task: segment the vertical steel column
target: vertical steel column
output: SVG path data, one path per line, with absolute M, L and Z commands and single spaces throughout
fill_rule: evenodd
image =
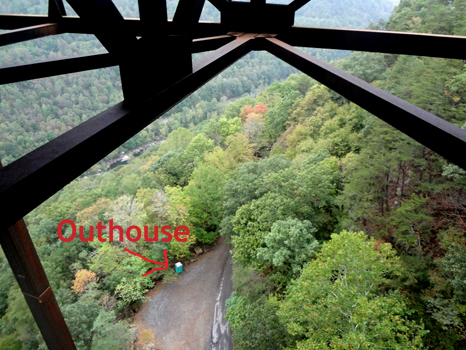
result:
M 140 20 L 142 24 L 143 29 L 144 37 L 150 37 L 154 39 L 162 37 L 167 35 L 167 9 L 166 0 L 138 0 L 139 11 L 140 15 Z
M 139 89 L 139 95 L 142 100 L 150 97 L 166 88 L 169 84 L 169 76 L 172 69 L 168 68 L 177 59 L 170 56 L 171 51 L 168 47 L 168 24 L 166 0 L 138 0 L 140 19 L 142 26 L 142 36 L 138 42 L 138 47 L 139 51 L 137 64 L 141 71 L 140 75 L 145 77 L 142 81 L 147 83 Z
M 50 350 L 75 350 L 76 348 L 49 283 L 26 226 L 23 219 L 22 219 L 6 230 L 4 229 L 0 231 L 0 243 L 11 268 L 29 307 L 32 314 L 47 345 Z

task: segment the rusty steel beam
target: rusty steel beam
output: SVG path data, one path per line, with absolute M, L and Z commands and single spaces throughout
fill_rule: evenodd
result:
M 53 35 L 60 34 L 59 27 L 57 23 L 49 23 L 18 29 L 12 30 L 8 32 L 0 34 L 0 46 L 4 46 L 17 43 L 35 39 L 38 38 Z
M 234 40 L 235 37 L 228 35 L 221 35 L 223 36 L 218 36 L 207 38 L 194 39 L 191 46 L 191 53 L 196 53 L 215 50 L 224 45 Z
M 308 75 L 386 122 L 420 143 L 436 152 L 440 155 L 466 170 L 466 158 L 464 154 L 466 150 L 466 131 L 436 116 L 413 105 L 374 86 L 339 69 L 297 49 L 275 38 L 266 38 L 264 47 L 267 51 Z
M 50 22 L 50 18 L 42 15 L 18 15 L 0 14 L 0 29 L 10 30 L 30 26 L 45 24 Z M 227 30 L 224 25 L 219 22 L 199 21 L 190 35 L 194 38 L 210 37 L 225 34 L 232 30 Z M 60 21 L 60 30 L 64 33 L 87 34 L 94 34 L 92 28 L 86 24 L 87 23 L 77 16 L 65 16 Z M 138 18 L 125 18 L 122 26 L 126 33 L 136 36 L 143 36 L 145 32 L 142 21 Z M 178 28 L 176 28 L 172 21 L 168 19 L 167 24 L 167 34 L 176 35 L 182 34 Z
M 0 14 L 0 29 L 5 30 L 10 30 L 40 25 L 50 23 L 50 18 L 45 15 L 33 15 L 11 14 Z M 79 21 L 79 17 L 75 17 L 78 21 Z
M 4 14 L 0 14 L 0 29 L 6 30 L 10 29 L 10 30 L 50 23 L 50 17 L 46 15 Z M 63 23 L 71 31 L 63 30 L 63 32 L 69 32 L 79 34 L 92 34 L 92 28 L 88 26 L 84 20 L 77 16 L 66 16 L 61 19 L 60 23 Z M 139 19 L 125 19 L 125 29 L 129 30 L 130 28 L 134 30 L 132 25 L 136 24 L 140 36 L 141 30 Z
M 411 33 L 365 30 L 292 26 L 292 18 L 291 16 L 286 27 L 277 26 L 272 22 L 267 24 L 269 31 L 262 30 L 258 27 L 260 33 L 266 32 L 278 34 L 277 39 L 284 41 L 294 46 L 388 53 L 462 59 L 466 59 L 466 51 L 461 49 L 466 45 L 466 37 L 458 36 L 441 35 L 418 33 Z M 191 34 L 193 38 L 209 37 L 227 34 L 229 32 L 245 32 L 245 25 L 234 20 L 238 17 L 222 14 L 224 24 L 217 22 L 200 22 L 196 25 Z M 0 15 L 0 29 L 13 29 L 49 23 L 50 19 L 46 16 L 26 15 Z M 60 30 L 64 32 L 82 34 L 93 34 L 92 29 L 79 17 L 67 16 L 60 21 Z M 122 26 L 125 32 L 134 36 L 143 36 L 145 31 L 140 19 L 127 19 L 123 21 Z M 229 10 L 239 15 L 244 14 L 249 4 L 234 4 Z M 167 34 L 172 35 L 183 34 L 169 19 L 167 23 Z M 284 13 L 282 8 L 279 12 Z
M 112 107 L 8 165 L 0 170 L 0 211 L 2 215 L 0 226 L 3 230 L 13 224 L 96 163 L 164 113 L 253 49 L 254 35 L 244 35 L 198 60 L 193 63 L 193 73 L 170 86 L 153 97 L 130 109 L 123 102 Z
M 293 46 L 347 50 L 413 55 L 460 59 L 466 59 L 466 37 L 460 36 L 396 32 L 368 30 L 344 29 L 293 26 L 293 27 L 279 34 L 276 38 Z
M 108 53 L 102 54 L 94 54 L 61 59 L 51 60 L 42 62 L 6 67 L 0 68 L 0 85 L 41 78 L 79 72 L 88 70 L 99 69 L 117 65 L 119 64 L 116 59 Z
M 0 243 L 5 255 L 37 325 L 43 337 L 45 342 L 50 350 L 74 350 L 76 349 L 69 331 L 49 283 L 26 226 L 23 219 L 21 219 L 8 228 L 2 228 L 0 232 Z
M 189 34 L 191 38 L 198 38 L 209 37 L 228 34 L 229 30 L 226 29 L 225 25 L 219 22 L 199 21 L 192 29 L 192 30 Z M 169 20 L 167 24 L 168 24 L 168 35 L 180 35 L 184 33 L 173 22 Z

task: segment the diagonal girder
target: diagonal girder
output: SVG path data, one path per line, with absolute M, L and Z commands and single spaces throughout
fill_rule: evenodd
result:
M 146 59 L 146 55 L 141 55 L 140 48 L 137 38 L 124 29 L 124 20 L 120 13 L 111 0 L 69 0 L 67 1 L 91 29 L 93 33 L 107 50 L 118 59 L 120 67 L 120 75 L 122 83 L 123 94 L 127 103 L 133 103 L 145 95 L 146 88 L 141 80 L 146 64 L 138 64 L 137 60 L 141 56 Z
M 286 6 L 290 9 L 290 10 L 294 12 L 298 10 L 312 0 L 295 0 Z
M 362 80 L 340 70 L 275 38 L 267 38 L 264 47 L 269 52 L 315 79 L 386 122 L 460 167 L 466 170 L 466 159 L 464 155 L 466 148 L 466 131 L 436 116 L 413 105 L 378 88 Z
M 62 0 L 48 0 L 48 17 L 52 19 L 58 20 L 62 18 L 62 16 L 66 16 L 66 11 Z
M 0 47 L 8 45 L 26 41 L 31 40 L 42 37 L 53 35 L 60 34 L 59 28 L 58 24 L 54 23 L 50 23 L 44 24 L 13 30 L 8 32 L 0 34 Z
M 218 11 L 223 12 L 221 11 L 225 10 L 225 6 L 231 1 L 223 0 L 208 0 Z
M 206 0 L 179 0 L 173 19 L 173 24 L 181 30 L 185 34 L 190 34 L 193 28 L 198 24 L 205 1 Z
M 134 35 L 127 33 L 124 27 L 124 20 L 120 13 L 111 0 L 68 0 L 69 3 L 80 17 L 84 23 L 98 39 L 109 52 L 122 58 L 127 57 L 129 52 L 136 46 L 137 40 Z
M 14 66 L 8 67 L 0 68 L 0 85 L 41 78 L 79 72 L 88 70 L 99 69 L 117 65 L 119 64 L 116 59 L 108 53 L 102 54 L 94 54 L 54 60 Z
M 424 56 L 449 58 L 460 59 L 466 59 L 466 50 L 463 49 L 466 45 L 466 37 L 460 36 L 396 32 L 368 30 L 343 29 L 293 26 L 293 27 L 278 35 L 277 39 L 281 40 L 293 46 L 361 51 Z
M 244 35 L 198 60 L 193 63 L 193 73 L 165 89 L 153 97 L 131 109 L 127 108 L 122 102 L 114 106 L 31 152 L 0 170 L 0 210 L 2 214 L 1 228 L 7 228 L 13 224 L 109 153 L 145 127 L 166 111 L 181 101 L 207 82 L 253 49 L 253 35 Z M 45 182 L 49 186 L 42 186 Z

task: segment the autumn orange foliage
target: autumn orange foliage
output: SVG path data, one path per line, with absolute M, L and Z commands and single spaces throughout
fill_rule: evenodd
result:
M 260 118 L 264 117 L 263 116 L 268 110 L 267 106 L 264 104 L 259 104 L 261 105 L 253 106 L 248 106 L 248 105 L 243 107 L 242 112 L 240 117 L 243 122 L 248 119 L 249 116 L 253 114 L 259 117 Z
M 245 124 L 249 121 L 253 120 L 254 119 L 258 122 L 263 122 L 262 117 L 260 114 L 256 113 L 252 112 L 254 113 L 249 113 L 246 117 L 244 122 Z
M 83 269 L 76 271 L 75 277 L 74 284 L 72 288 L 75 293 L 80 293 L 84 292 L 88 284 L 92 282 L 97 282 L 98 280 L 95 273 L 91 271 Z

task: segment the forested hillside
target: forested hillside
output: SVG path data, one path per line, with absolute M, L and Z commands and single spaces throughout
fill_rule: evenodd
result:
M 135 337 L 132 317 L 144 300 L 146 292 L 161 279 L 175 279 L 173 268 L 142 278 L 152 265 L 123 251 L 125 246 L 156 261 L 163 261 L 163 250 L 167 248 L 170 262 L 189 260 L 196 245 L 210 245 L 222 234 L 233 244 L 235 292 L 228 302 L 228 316 L 236 349 L 432 349 L 466 349 L 465 329 L 466 313 L 466 172 L 444 159 L 305 75 L 292 74 L 251 96 L 231 95 L 220 84 L 238 79 L 244 89 L 241 73 L 266 64 L 258 53 L 199 90 L 184 106 L 172 113 L 168 123 L 155 123 L 132 141 L 136 144 L 153 139 L 154 132 L 167 136 L 163 144 L 153 147 L 127 165 L 101 174 L 75 180 L 26 217 L 27 225 L 78 349 L 126 349 Z M 397 55 L 354 53 L 334 65 L 455 124 L 466 128 L 466 70 L 464 61 Z M 466 0 L 402 0 L 387 22 L 377 24 L 387 30 L 465 35 Z M 187 225 L 191 231 L 188 242 L 97 242 L 61 242 L 57 236 L 57 224 L 66 218 L 86 227 L 94 226 L 100 221 L 107 225 L 111 218 L 121 226 Z M 10 269 L 2 255 L 0 262 L 0 349 L 46 349 Z M 119 96 L 111 88 L 112 69 L 91 81 L 96 90 L 89 94 L 109 101 L 96 103 L 82 95 L 72 105 L 50 110 L 74 113 L 77 103 L 83 112 L 66 120 L 52 116 L 46 122 L 39 111 L 30 117 L 37 108 L 24 103 L 23 120 L 35 120 L 41 129 L 30 128 L 32 136 L 50 123 L 62 122 L 64 129 L 95 108 L 104 108 Z M 17 94 L 42 94 L 40 112 L 62 95 L 62 104 L 69 101 L 75 88 L 88 86 L 92 74 L 78 83 L 70 79 L 62 88 L 58 80 L 45 89 L 46 79 Z M 11 85 L 0 88 L 1 103 L 7 107 L 22 102 Z M 274 75 L 261 82 L 264 86 L 279 77 Z M 16 120 L 18 137 L 25 126 Z M 89 41 L 88 51 L 100 49 Z M 4 131 L 2 139 L 16 135 Z M 6 119 L 0 127 L 14 125 Z
M 376 22 L 381 18 L 387 19 L 392 11 L 394 6 L 398 5 L 399 1 L 395 0 L 382 2 L 382 1 L 332 0 L 314 0 L 309 3 L 296 12 L 295 25 L 328 27 L 335 28 L 365 28 L 369 22 Z

